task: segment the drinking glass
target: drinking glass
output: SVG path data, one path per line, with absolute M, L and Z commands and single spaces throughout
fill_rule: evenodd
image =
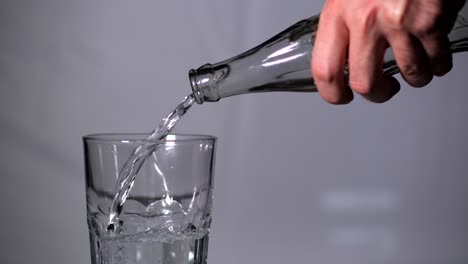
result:
M 164 140 L 154 141 L 146 141 L 147 134 L 96 134 L 83 137 L 86 175 L 87 216 L 90 238 L 92 264 L 127 264 L 131 263 L 198 264 L 206 263 L 212 202 L 213 174 L 215 159 L 216 138 L 211 136 L 197 135 L 167 135 Z M 118 218 L 118 229 L 109 229 L 109 216 L 113 201 L 120 187 L 118 183 L 119 172 L 137 147 L 149 143 L 154 144 L 154 150 L 146 158 L 135 178 Z

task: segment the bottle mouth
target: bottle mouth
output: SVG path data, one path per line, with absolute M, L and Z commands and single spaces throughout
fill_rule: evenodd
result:
M 196 102 L 199 104 L 201 104 L 204 102 L 203 98 L 203 94 L 199 86 L 198 87 L 197 74 L 198 76 L 197 71 L 198 70 L 192 69 L 189 72 L 189 78 L 192 90 L 192 92 Z
M 215 78 L 214 72 L 213 65 L 209 64 L 205 64 L 197 69 L 193 69 L 189 71 L 189 78 L 195 100 L 199 105 L 206 101 L 214 102 L 220 99 L 218 93 Z

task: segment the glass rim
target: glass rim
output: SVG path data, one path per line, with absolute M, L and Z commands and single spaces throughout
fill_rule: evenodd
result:
M 163 140 L 146 140 L 146 137 L 150 135 L 150 133 L 94 133 L 82 136 L 83 141 L 88 142 L 92 141 L 96 142 L 119 143 L 142 143 L 149 142 L 154 143 L 158 142 L 162 143 L 169 142 L 190 142 L 209 141 L 216 142 L 217 137 L 211 135 L 195 134 L 179 134 L 179 133 L 167 135 Z

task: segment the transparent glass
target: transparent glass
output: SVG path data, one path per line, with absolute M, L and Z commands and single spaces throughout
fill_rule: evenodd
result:
M 126 264 L 130 263 L 199 264 L 206 263 L 209 230 L 211 219 L 212 196 L 216 138 L 202 135 L 167 135 L 164 140 L 154 141 L 145 140 L 149 134 L 96 134 L 83 137 L 86 174 L 87 216 L 90 238 L 92 264 Z M 119 188 L 117 181 L 120 170 L 135 148 L 146 143 L 155 144 L 155 149 L 143 164 L 136 177 L 127 199 L 123 205 L 120 217 L 119 230 L 111 232 L 107 229 L 109 222 L 109 214 L 113 199 Z
M 263 92 L 316 92 L 317 88 L 311 74 L 310 64 L 319 21 L 319 15 L 300 21 L 256 47 L 248 51 L 227 60 L 213 64 L 206 64 L 198 68 L 189 71 L 189 78 L 194 96 L 197 103 L 214 102 L 226 97 L 243 94 Z M 468 23 L 460 14 L 449 36 L 452 53 L 468 51 Z M 384 57 L 383 74 L 390 75 L 399 73 L 399 69 L 396 63 L 391 49 L 388 49 Z M 346 79 L 349 73 L 345 70 Z

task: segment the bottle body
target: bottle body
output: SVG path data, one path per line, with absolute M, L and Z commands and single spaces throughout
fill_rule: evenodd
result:
M 195 99 L 199 104 L 207 101 L 214 102 L 226 97 L 248 93 L 282 91 L 295 92 L 316 92 L 317 88 L 311 74 L 310 65 L 319 19 L 319 15 L 302 20 L 254 48 L 230 59 L 214 64 L 206 64 L 195 70 L 190 70 L 189 77 Z M 459 16 L 449 36 L 452 53 L 468 51 L 468 25 L 464 18 Z M 383 74 L 392 75 L 399 72 L 392 51 L 388 49 L 384 57 Z M 346 79 L 348 75 L 345 69 Z

